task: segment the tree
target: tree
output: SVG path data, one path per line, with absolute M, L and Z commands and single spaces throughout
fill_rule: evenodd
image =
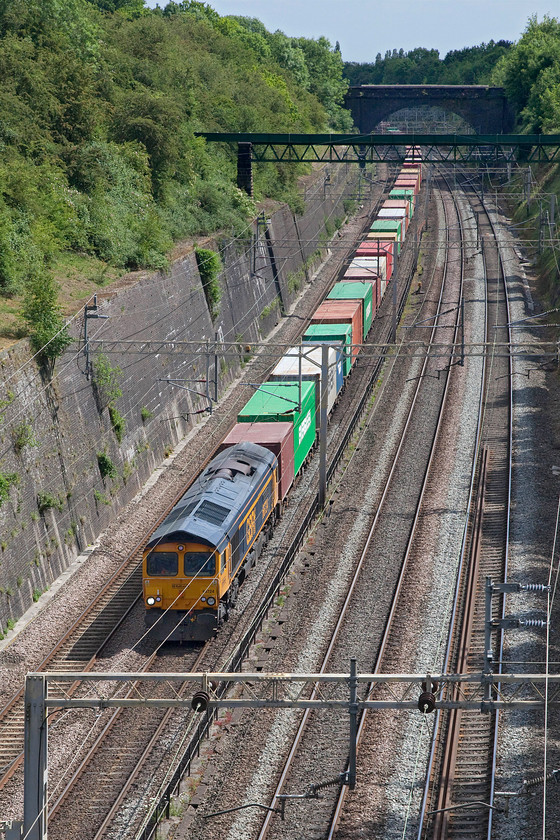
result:
M 119 12 L 123 13 L 127 16 L 135 17 L 147 12 L 144 0 L 86 0 L 91 4 L 104 12 L 111 13 Z
M 57 357 L 61 355 L 72 340 L 60 311 L 57 298 L 57 287 L 51 274 L 43 270 L 28 281 L 24 295 L 22 311 L 22 316 L 30 330 L 30 339 L 33 351 L 38 355 L 40 361 L 51 371 Z
M 296 45 L 300 47 L 304 55 L 310 79 L 309 88 L 310 92 L 315 94 L 327 111 L 331 128 L 341 130 L 348 130 L 351 126 L 351 118 L 348 112 L 341 107 L 348 87 L 348 81 L 342 77 L 343 63 L 341 54 L 331 48 L 330 42 L 324 36 L 317 39 L 300 38 L 294 39 Z
M 524 121 L 524 127 L 531 131 L 539 131 L 544 116 L 537 91 L 540 87 L 543 96 L 550 84 L 554 85 L 554 73 L 544 77 L 544 81 L 539 82 L 541 75 L 547 71 L 560 65 L 560 21 L 547 15 L 539 23 L 536 15 L 529 17 L 529 22 L 520 40 L 500 61 L 493 75 L 493 82 L 504 86 L 508 98 Z M 532 99 L 528 111 L 523 115 L 524 110 Z

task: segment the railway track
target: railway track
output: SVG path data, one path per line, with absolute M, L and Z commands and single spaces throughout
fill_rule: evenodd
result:
M 136 782 L 152 758 L 154 747 L 163 740 L 171 738 L 167 730 L 172 725 L 173 711 L 149 708 L 135 710 L 116 707 L 106 718 L 90 746 L 72 772 L 66 783 L 50 804 L 48 821 L 50 837 L 64 839 L 84 837 L 84 817 L 87 821 L 87 835 L 99 840 L 105 835 Z M 176 655 L 161 656 L 154 652 L 144 663 L 143 671 L 174 672 L 178 666 Z M 199 669 L 204 655 L 204 647 L 189 653 L 181 658 L 181 669 L 186 672 Z M 128 685 L 124 698 L 135 697 L 141 683 L 135 682 Z M 129 830 L 134 827 L 134 808 L 126 822 Z M 183 696 L 187 684 L 176 686 L 177 697 Z M 167 687 L 162 685 L 160 693 L 165 694 Z M 148 773 L 153 774 L 155 767 L 149 766 Z M 139 822 L 142 817 L 142 812 L 135 817 Z M 105 781 L 99 785 L 100 777 Z M 63 808 L 69 801 L 69 807 Z
M 412 479 L 406 465 L 410 463 L 411 451 L 406 449 L 411 440 L 407 434 L 420 415 L 430 432 L 426 434 L 425 451 L 419 452 L 415 444 L 417 460 L 423 463 L 430 461 L 443 412 L 448 376 L 435 376 L 436 368 L 427 351 L 417 378 L 417 382 L 395 459 L 383 491 L 362 552 L 348 587 L 348 591 L 321 665 L 317 670 L 340 670 L 340 646 L 347 649 L 347 638 L 349 631 L 349 615 L 360 612 L 355 601 L 360 592 L 359 582 L 362 577 L 368 579 L 379 546 L 375 544 L 375 535 L 386 530 L 388 520 L 394 516 L 403 490 L 403 481 L 408 482 L 410 495 L 417 499 L 410 521 L 403 521 L 403 545 L 395 546 L 395 555 L 405 560 L 395 564 L 395 592 L 398 593 L 406 571 L 406 559 L 420 509 L 427 474 L 424 469 Z M 320 721 L 308 712 L 303 717 L 297 729 L 286 761 L 279 775 L 279 780 L 273 795 L 267 804 L 268 811 L 258 835 L 259 840 L 269 837 L 288 837 L 298 830 L 298 816 L 286 814 L 286 821 L 279 826 L 275 813 L 281 794 L 301 792 L 310 781 L 309 766 L 295 767 L 301 758 L 300 748 L 308 755 L 319 756 L 321 749 L 317 739 L 321 739 L 320 731 L 327 729 L 329 746 L 332 751 L 330 762 L 325 770 L 325 759 L 313 772 L 312 782 L 321 781 L 330 773 L 334 781 L 344 770 L 339 758 L 345 753 L 347 742 L 346 724 L 329 717 L 326 723 L 322 714 Z M 458 307 L 444 313 L 442 304 L 449 305 L 451 293 L 444 299 L 442 282 L 431 338 L 432 342 L 444 334 L 446 342 L 450 342 L 450 354 L 457 327 Z M 332 796 L 323 791 L 326 800 L 313 808 L 313 821 L 315 830 L 331 809 L 339 810 Z M 247 826 L 235 824 L 230 830 L 230 837 L 240 832 L 248 835 Z M 360 647 L 367 651 L 370 639 L 363 637 Z M 461 293 L 459 280 L 454 291 L 458 301 Z M 426 410 L 431 402 L 430 420 L 426 421 Z M 434 408 L 434 391 L 439 392 Z M 422 411 L 418 411 L 418 403 L 424 402 Z M 389 638 L 390 619 L 385 638 Z M 316 774 L 322 771 L 323 775 L 319 780 Z M 323 737 L 323 750 L 328 750 Z M 362 636 L 368 637 L 365 628 Z M 414 442 L 418 440 L 417 435 L 413 435 Z
M 478 448 L 477 474 L 472 477 L 477 490 L 473 497 L 471 524 L 466 536 L 463 567 L 455 597 L 456 605 L 463 605 L 464 615 L 457 610 L 450 635 L 443 671 L 478 672 L 483 669 L 485 621 L 484 586 L 487 576 L 496 581 L 506 580 L 511 491 L 512 417 L 511 357 L 490 351 L 485 367 L 484 402 Z M 483 714 L 462 710 L 453 710 L 437 716 L 418 837 L 440 840 L 483 840 L 491 837 L 498 724 L 498 714 Z M 487 293 L 487 331 L 489 345 L 510 342 L 509 307 L 505 275 L 490 214 L 476 194 L 470 200 L 479 220 L 482 213 L 487 214 L 482 229 L 482 237 Z M 502 618 L 504 606 L 501 598 L 494 598 L 491 617 Z M 499 633 L 492 651 L 494 660 L 500 663 L 503 639 Z
M 303 511 L 304 516 L 299 525 L 296 535 L 286 550 L 280 569 L 259 606 L 248 630 L 233 653 L 228 656 L 229 668 L 237 669 L 247 654 L 252 640 L 269 608 L 273 597 L 281 581 L 298 549 L 317 510 L 317 497 L 315 496 L 309 508 Z M 201 738 L 207 731 L 213 716 L 208 713 L 195 736 L 187 745 L 183 756 L 179 759 L 177 771 L 161 797 L 152 821 L 142 807 L 138 808 L 139 822 L 147 826 L 142 834 L 135 833 L 134 823 L 128 821 L 126 827 L 126 836 L 151 837 L 160 816 L 168 807 L 170 792 L 176 788 L 179 779 L 192 756 L 196 751 Z M 347 433 L 332 453 L 331 475 L 339 461 L 356 422 L 359 417 L 375 379 L 377 368 L 363 367 L 353 374 L 352 387 L 355 393 L 352 410 L 347 408 L 342 412 L 347 421 L 343 424 Z M 129 806 L 125 805 L 125 794 L 134 787 L 141 787 L 144 783 L 141 778 L 143 764 L 153 768 L 159 759 L 155 758 L 147 762 L 147 751 L 127 780 L 119 782 L 123 789 L 123 795 L 116 799 L 102 825 L 92 837 L 99 838 L 111 830 L 120 837 L 119 829 L 114 827 L 113 822 L 120 819 L 119 813 L 129 812 Z M 399 308 L 404 305 L 407 285 L 403 283 Z M 158 738 L 154 735 L 149 743 L 157 748 Z M 167 726 L 171 720 L 174 713 L 170 711 L 166 716 Z M 187 730 L 191 723 L 187 721 L 183 721 L 183 728 Z M 387 321 L 385 341 L 390 328 Z M 223 664 L 217 668 L 223 670 Z M 59 836 L 66 836 L 64 832 Z
M 79 670 L 85 672 L 91 669 L 99 652 L 124 620 L 141 595 L 141 546 L 137 546 L 93 601 L 58 643 L 48 656 L 39 666 L 38 670 L 71 671 Z M 24 720 L 23 687 L 0 712 L 0 789 L 4 786 L 23 761 Z M 68 688 L 71 693 L 76 686 Z
M 481 485 L 485 490 L 485 497 L 491 499 L 494 506 L 490 515 L 486 516 L 486 530 L 481 529 L 479 539 L 481 550 L 492 557 L 493 566 L 485 567 L 498 579 L 503 566 L 500 557 L 500 545 L 504 545 L 505 536 L 501 525 L 495 521 L 497 512 L 503 512 L 503 496 L 499 495 L 503 491 L 504 463 L 500 465 L 498 457 L 498 441 L 503 440 L 503 424 L 504 416 L 493 410 L 496 408 L 509 413 L 508 400 L 503 406 L 503 394 L 498 388 L 488 389 L 488 383 L 496 385 L 502 373 L 495 364 L 497 356 L 490 373 L 486 370 L 485 379 L 484 415 L 486 424 L 477 445 L 494 455 L 494 460 L 490 457 L 487 468 L 482 469 Z M 465 796 L 472 798 L 472 789 L 473 775 L 478 775 L 485 762 L 490 765 L 490 772 L 486 774 L 487 784 L 493 785 L 493 750 L 487 748 L 494 745 L 496 736 L 495 722 L 491 721 L 486 733 L 482 734 L 481 740 L 477 741 L 480 728 L 480 715 L 474 715 L 472 722 L 463 721 L 456 729 L 460 739 L 471 745 L 464 753 L 458 754 L 455 763 L 458 769 L 455 775 L 457 780 L 464 780 L 462 787 Z M 488 304 L 487 319 L 491 325 L 507 324 L 508 320 L 501 303 L 494 304 L 500 280 L 499 274 L 491 283 L 492 270 L 487 252 Z M 266 836 L 269 838 L 297 836 L 297 827 L 293 825 L 271 828 L 270 824 L 277 820 L 270 812 L 259 838 Z M 328 836 L 335 837 L 337 821 L 342 811 L 342 799 L 347 788 L 341 787 L 341 796 L 334 807 L 334 818 L 331 823 Z M 388 627 L 389 632 L 384 643 L 386 648 L 397 648 L 402 637 L 400 630 Z M 318 827 L 321 823 L 319 816 L 320 811 L 328 810 L 328 805 L 320 805 L 316 804 L 313 808 L 312 824 L 316 836 L 324 836 L 318 833 Z M 295 789 L 288 786 L 289 769 L 283 768 L 281 782 L 275 792 L 276 798 L 282 790 L 293 793 Z M 471 631 L 475 638 L 480 631 L 479 616 L 475 611 L 472 623 Z M 467 649 L 463 645 L 463 654 L 468 661 L 470 656 L 476 659 L 477 655 L 472 646 Z M 467 816 L 464 827 L 466 833 L 455 835 L 459 837 L 467 836 L 469 828 L 473 827 L 472 817 Z M 308 742 L 308 751 L 316 758 L 320 751 L 311 749 Z M 294 761 L 297 751 L 293 748 L 290 752 L 290 762 Z M 472 593 L 476 591 L 476 575 L 474 576 L 475 584 L 471 589 L 471 600 L 476 601 Z M 479 830 L 475 826 L 475 832 L 468 835 L 472 838 L 487 835 L 475 833 Z M 305 736 L 305 722 L 298 737 L 301 741 Z M 333 739 L 333 729 L 327 724 L 329 739 Z M 484 816 L 488 828 L 488 809 L 483 808 Z M 300 772 L 298 777 L 301 791 L 304 777 Z M 483 523 L 482 504 L 479 504 L 480 519 Z M 509 478 L 506 482 L 506 497 L 509 493 Z M 233 836 L 238 828 L 237 824 L 228 836 Z M 268 807 L 273 807 L 275 803 L 274 798 L 268 803 Z M 508 466 L 509 458 L 506 458 L 506 474 L 509 475 Z M 480 658 L 476 663 L 475 669 L 480 670 Z M 498 335 L 496 341 L 501 341 L 504 336 Z M 395 637 L 391 643 L 390 635 L 392 631 Z M 474 537 L 477 530 L 470 527 Z M 381 825 L 376 823 L 377 830 L 382 830 Z M 365 717 L 360 724 L 361 733 Z M 499 646 L 494 654 L 499 656 Z M 335 662 L 334 670 L 340 670 L 340 664 L 337 669 Z M 496 610 L 502 609 L 497 603 Z M 333 799 L 327 797 L 329 804 Z M 324 662 L 323 669 L 328 666 Z M 367 822 L 361 824 L 367 826 Z

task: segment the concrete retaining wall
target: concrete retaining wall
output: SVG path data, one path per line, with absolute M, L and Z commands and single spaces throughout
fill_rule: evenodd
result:
M 320 171 L 305 187 L 306 211 L 297 217 L 285 206 L 253 225 L 246 238 L 231 242 L 210 239 L 204 246 L 220 252 L 223 265 L 219 311 L 212 322 L 193 251 L 175 262 L 168 272 L 147 273 L 99 296 L 99 312 L 108 319 L 88 319 L 91 359 L 96 366 L 103 353 L 109 388 L 95 390 L 93 379 L 86 376 L 86 358 L 83 351 L 83 317 L 75 319 L 72 328 L 76 341 L 58 361 L 52 381 L 44 382 L 24 340 L 0 356 L 0 494 L 3 478 L 14 477 L 0 508 L 0 632 L 19 617 L 29 605 L 107 525 L 140 488 L 157 465 L 198 419 L 208 400 L 160 380 L 170 378 L 192 380 L 207 378 L 206 341 L 256 341 L 262 339 L 294 301 L 315 254 L 345 215 L 343 201 L 355 191 L 356 167 L 337 165 Z M 238 374 L 239 363 L 218 358 L 220 391 Z M 120 442 L 112 425 L 107 404 L 110 387 L 116 388 L 113 405 L 125 424 Z M 105 456 L 113 474 L 101 477 L 98 455 Z M 177 351 L 164 343 L 169 340 L 198 342 Z M 203 383 L 185 382 L 186 387 L 204 391 Z M 210 356 L 210 374 L 214 377 L 214 356 Z

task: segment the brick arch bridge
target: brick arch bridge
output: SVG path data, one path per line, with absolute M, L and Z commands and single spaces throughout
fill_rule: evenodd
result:
M 351 111 L 355 124 L 361 133 L 371 133 L 380 122 L 386 119 L 393 113 L 405 108 L 414 108 L 424 105 L 441 107 L 459 115 L 471 126 L 477 134 L 498 134 L 511 132 L 514 121 L 513 111 L 506 98 L 504 88 L 478 85 L 467 86 L 449 85 L 358 85 L 349 87 L 345 100 L 346 107 Z

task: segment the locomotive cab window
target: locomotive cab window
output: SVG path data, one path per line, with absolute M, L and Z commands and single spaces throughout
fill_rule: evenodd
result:
M 178 556 L 176 552 L 151 552 L 147 558 L 147 576 L 175 576 L 178 572 Z
M 216 570 L 216 561 L 215 554 L 201 551 L 186 551 L 184 555 L 184 576 L 191 576 L 196 575 L 205 576 L 215 575 Z

